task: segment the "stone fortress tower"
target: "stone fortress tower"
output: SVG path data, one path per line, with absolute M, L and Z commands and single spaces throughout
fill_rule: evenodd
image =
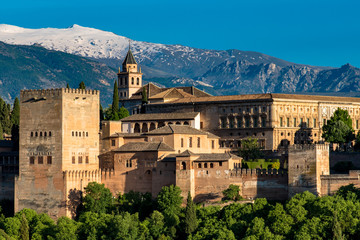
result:
M 128 99 L 136 92 L 142 87 L 142 77 L 143 73 L 141 73 L 141 69 L 138 65 L 132 53 L 130 47 L 130 43 L 129 45 L 129 49 L 125 58 L 122 64 L 122 69 L 121 73 L 119 68 L 118 79 L 119 99 L 122 100 Z
M 90 182 L 94 181 L 101 182 L 98 159 L 99 151 L 99 91 L 93 90 L 67 89 L 52 89 L 50 90 L 23 90 L 20 94 L 20 126 L 19 159 L 19 175 L 15 182 L 15 212 L 19 211 L 24 208 L 35 208 L 40 212 L 45 212 L 54 218 L 71 215 L 71 211 L 68 205 L 69 193 L 71 189 L 75 192 L 81 190 Z

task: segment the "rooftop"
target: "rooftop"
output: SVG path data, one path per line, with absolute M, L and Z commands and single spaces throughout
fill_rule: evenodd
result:
M 197 112 L 190 112 L 186 113 L 166 113 L 146 114 L 135 114 L 122 119 L 121 121 L 124 122 L 141 121 L 145 121 L 164 120 L 191 120 L 195 118 L 195 117 L 200 114 Z
M 122 145 L 120 148 L 112 150 L 115 152 L 140 152 L 159 151 L 174 151 L 174 149 L 168 145 L 162 142 L 132 142 Z
M 271 101 L 275 99 L 282 100 L 280 99 L 292 100 L 315 101 L 338 102 L 351 102 L 360 103 L 360 98 L 352 97 L 325 96 L 315 95 L 286 94 L 270 93 L 263 94 L 259 94 L 237 95 L 218 96 L 198 97 L 192 97 L 177 99 L 169 102 L 163 103 L 159 103 L 159 104 L 194 103 L 206 103 L 210 102 L 237 101 L 262 100 L 266 100 Z
M 200 130 L 193 128 L 187 125 L 168 125 L 151 131 L 147 133 L 144 134 L 149 135 L 159 135 L 178 134 L 183 134 L 202 135 L 208 135 L 209 138 L 219 138 L 219 137 L 213 134 Z

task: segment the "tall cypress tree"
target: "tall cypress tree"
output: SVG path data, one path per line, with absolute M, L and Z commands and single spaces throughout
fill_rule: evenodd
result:
M 86 89 L 86 88 L 85 84 L 82 80 L 79 85 L 79 89 Z
M 196 210 L 195 205 L 192 199 L 190 191 L 189 191 L 187 199 L 187 203 L 185 211 L 185 233 L 188 235 L 195 231 L 198 225 L 197 219 L 196 216 Z
M 118 89 L 117 82 L 115 79 L 114 88 L 113 94 L 112 111 L 111 109 L 112 115 L 110 120 L 119 120 L 118 112 L 119 110 L 119 100 Z
M 145 87 L 143 87 L 142 92 L 142 104 L 147 104 L 148 103 L 147 92 Z
M 10 119 L 12 124 L 11 131 L 12 139 L 14 143 L 14 147 L 15 145 L 17 150 L 18 149 L 19 141 L 19 127 L 20 109 L 19 100 L 20 99 L 16 98 L 15 99 Z
M 0 120 L 2 127 L 4 133 L 10 134 L 11 132 L 11 127 L 12 125 L 10 119 L 10 105 L 6 104 L 7 103 L 0 98 Z
M 69 89 L 70 88 L 68 83 L 67 82 L 66 88 Z
M 102 105 L 100 103 L 100 121 L 103 121 L 104 119 L 104 113 Z
M 20 111 L 19 99 L 16 97 L 14 101 L 13 109 L 12 110 L 11 115 L 11 119 L 10 117 L 12 125 L 17 125 L 17 126 L 19 125 Z
M 20 229 L 20 239 L 25 240 L 29 240 L 29 227 L 28 222 L 26 218 L 24 213 L 23 212 L 20 222 L 21 222 Z

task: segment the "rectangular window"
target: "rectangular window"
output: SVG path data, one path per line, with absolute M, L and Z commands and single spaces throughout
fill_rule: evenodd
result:
M 197 140 L 197 147 L 200 148 L 201 142 L 200 141 L 200 137 L 198 137 Z
M 356 121 L 356 129 L 360 128 L 359 127 L 359 123 L 358 125 L 359 121 L 357 119 Z
M 250 119 L 251 118 L 247 117 L 245 119 L 245 127 L 249 128 L 250 126 Z
M 34 156 L 30 156 L 30 160 L 29 158 L 30 164 L 34 164 L 35 162 L 35 157 Z
M 307 120 L 307 126 L 305 127 L 309 127 L 309 126 L 310 121 L 308 117 Z
M 284 118 L 280 117 L 280 127 L 283 127 L 283 119 Z
M 72 156 L 72 164 L 75 164 L 75 156 Z
M 111 146 L 115 146 L 116 144 L 115 140 L 111 140 Z
M 222 166 L 222 162 L 219 162 L 219 166 L 221 167 Z
M 316 119 L 314 117 L 313 122 L 313 128 L 316 128 Z
M 212 149 L 216 148 L 215 147 L 215 141 L 213 139 L 211 145 L 212 143 Z
M 263 122 L 261 123 L 262 125 L 262 127 L 266 127 L 266 117 L 262 117 L 261 119 L 263 119 L 261 121 Z
M 189 137 L 189 146 L 191 149 L 192 145 L 192 137 Z
M 85 161 L 87 165 L 89 162 L 89 156 L 86 156 L 86 157 Z
M 43 156 L 38 156 L 38 164 L 43 164 Z
M 253 118 L 253 123 L 254 127 L 258 127 L 258 118 L 256 117 Z
M 300 125 L 304 124 L 303 123 L 303 118 L 300 118 Z
M 237 128 L 241 128 L 242 126 L 242 119 L 243 118 L 239 117 L 237 119 Z
M 296 118 L 293 118 L 293 126 L 296 127 L 297 125 L 297 123 Z
M 137 78 L 137 85 L 139 85 L 139 78 Z
M 221 124 L 221 128 L 226 128 L 226 119 L 225 118 L 221 118 L 220 120 Z
M 78 156 L 78 163 L 81 164 L 82 162 L 82 156 Z
M 72 131 L 72 135 L 74 138 L 74 131 Z
M 181 146 L 183 149 L 184 145 L 184 140 L 185 139 L 181 138 Z
M 200 129 L 203 129 L 203 122 L 200 122 Z
M 47 164 L 52 164 L 52 156 L 47 156 Z
M 287 127 L 290 127 L 290 120 L 291 119 L 287 118 L 287 124 L 286 122 Z

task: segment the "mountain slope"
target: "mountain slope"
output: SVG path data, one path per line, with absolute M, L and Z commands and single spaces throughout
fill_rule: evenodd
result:
M 116 78 L 116 72 L 104 64 L 93 61 L 88 59 L 65 53 L 56 51 L 52 51 L 36 46 L 31 46 L 11 45 L 0 42 L 0 94 L 7 102 L 12 102 L 15 97 L 19 96 L 20 89 L 62 88 L 66 87 L 67 82 L 71 87 L 77 88 L 79 83 L 83 80 L 88 88 L 101 90 L 101 99 L 105 102 L 109 102 L 112 97 L 112 89 L 113 83 Z

